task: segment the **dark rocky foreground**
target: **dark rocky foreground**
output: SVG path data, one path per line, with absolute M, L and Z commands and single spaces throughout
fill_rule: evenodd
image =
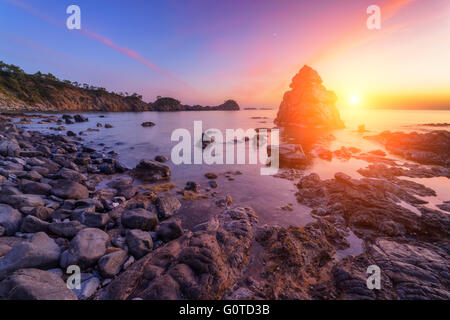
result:
M 301 227 L 285 227 L 259 224 L 258 213 L 251 208 L 234 206 L 231 198 L 218 199 L 194 182 L 190 182 L 176 195 L 165 192 L 175 186 L 170 184 L 171 169 L 164 163 L 165 157 L 143 160 L 132 170 L 117 161 L 115 152 L 105 153 L 87 146 L 80 136 L 68 131 L 64 134 L 29 131 L 16 127 L 11 116 L 2 116 L 0 120 L 0 299 L 450 299 L 449 244 L 450 218 L 444 211 L 429 209 L 421 197 L 434 195 L 434 191 L 419 184 L 401 179 L 405 172 L 412 176 L 448 176 L 448 166 L 418 167 L 395 166 L 381 151 L 363 155 L 359 150 L 320 151 L 327 156 L 362 158 L 373 164 L 361 170 L 366 178 L 353 179 L 342 173 L 337 173 L 334 179 L 322 181 L 316 174 L 304 175 L 303 171 L 286 171 L 284 176 L 296 182 L 298 201 L 312 208 L 316 221 Z M 191 217 L 182 217 L 180 211 L 186 202 L 201 198 L 217 203 L 217 212 L 197 224 Z M 369 290 L 366 284 L 369 265 L 378 265 L 382 272 L 381 290 Z M 72 265 L 80 266 L 82 273 L 80 290 L 67 288 L 67 268 Z M 352 232 L 363 241 L 362 253 L 341 256 L 350 247 L 349 236 Z M 48 124 L 84 120 L 68 116 L 38 116 Z M 280 148 L 290 161 L 305 161 L 306 156 L 297 156 L 297 149 Z M 400 205 L 401 200 L 418 209 L 420 215 Z M 208 173 L 207 178 L 214 183 L 218 174 Z M 26 123 L 31 117 L 23 115 L 19 123 Z

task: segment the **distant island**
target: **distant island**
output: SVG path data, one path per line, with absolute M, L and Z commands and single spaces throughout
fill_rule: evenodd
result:
M 0 61 L 0 111 L 15 112 L 62 112 L 78 111 L 93 112 L 97 111 L 112 112 L 175 111 L 215 111 L 219 110 L 236 111 L 240 110 L 239 106 L 235 100 L 227 100 L 223 104 L 216 106 L 185 105 L 173 98 L 167 97 L 157 97 L 155 102 L 146 103 L 142 100 L 142 96 L 136 93 L 121 93 L 110 92 L 103 88 L 66 80 L 61 80 L 50 73 L 46 74 L 39 72 L 32 74 L 27 74 L 20 67 Z

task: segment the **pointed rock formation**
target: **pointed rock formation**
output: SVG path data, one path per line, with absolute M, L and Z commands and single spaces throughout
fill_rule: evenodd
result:
M 282 103 L 281 103 L 275 123 L 279 126 L 325 127 L 332 128 L 343 128 L 344 124 L 340 117 L 339 112 L 335 105 L 337 98 L 334 92 L 326 89 L 322 84 L 322 80 L 318 73 L 310 67 L 305 65 L 294 77 L 290 85 L 291 90 L 287 91 L 284 95 Z

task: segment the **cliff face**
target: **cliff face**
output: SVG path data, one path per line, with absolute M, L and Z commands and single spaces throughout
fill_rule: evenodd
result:
M 39 73 L 33 75 L 24 73 L 21 69 L 15 66 L 2 63 L 0 65 L 0 107 L 2 111 L 23 111 L 38 112 L 71 111 L 144 111 L 151 110 L 150 106 L 140 99 L 142 98 L 135 94 L 131 96 L 125 96 L 110 92 L 108 92 L 103 88 L 97 88 L 86 85 L 80 88 L 79 84 L 60 80 L 50 74 L 46 75 Z
M 331 128 L 343 128 L 344 124 L 340 117 L 339 112 L 335 105 L 337 98 L 334 92 L 326 89 L 322 84 L 322 80 L 318 73 L 313 69 L 305 65 L 294 77 L 290 85 L 291 90 L 287 91 L 284 95 L 283 100 L 280 106 L 275 123 L 280 126 L 326 127 Z

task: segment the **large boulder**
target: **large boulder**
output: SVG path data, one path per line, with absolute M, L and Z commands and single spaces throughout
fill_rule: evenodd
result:
M 63 168 L 57 173 L 57 177 L 61 179 L 64 179 L 74 181 L 79 183 L 83 182 L 87 180 L 87 177 L 83 174 L 75 170 L 74 170 L 67 168 Z
M 78 200 L 81 199 L 85 199 L 89 197 L 89 193 L 88 189 L 84 186 L 74 181 L 62 179 L 56 181 L 53 185 L 51 190 L 52 194 L 60 198 L 65 199 L 74 199 Z
M 170 167 L 161 163 L 157 161 L 148 159 L 140 160 L 140 163 L 132 170 L 132 175 L 143 181 L 152 182 L 164 180 L 169 180 L 171 173 Z
M 182 205 L 181 204 L 179 200 L 175 197 L 165 197 L 163 198 L 157 198 L 155 204 L 158 212 L 158 216 L 161 220 L 170 218 L 174 214 L 180 209 Z
M 162 222 L 157 231 L 157 237 L 163 241 L 166 242 L 176 239 L 182 236 L 183 234 L 183 230 L 180 222 L 178 221 L 170 221 L 166 222 Z
M 121 217 L 121 222 L 124 227 L 131 229 L 138 229 L 148 231 L 154 230 L 158 223 L 158 219 L 155 213 L 146 210 L 141 208 L 138 208 L 130 210 L 124 212 Z
M 49 225 L 49 231 L 58 236 L 66 238 L 71 238 L 75 237 L 78 233 L 80 230 L 87 228 L 78 221 L 67 221 L 63 222 L 54 222 Z
M 19 229 L 22 217 L 21 213 L 17 210 L 8 205 L 4 204 L 0 204 L 0 225 L 4 230 L 4 234 L 8 236 L 15 234 L 18 230 Z
M 3 201 L 5 202 L 16 208 L 29 207 L 41 207 L 45 206 L 45 201 L 43 200 L 41 196 L 37 195 L 27 194 L 21 194 L 19 195 L 12 195 L 10 196 L 6 199 Z
M 26 183 L 22 184 L 21 188 L 24 193 L 29 194 L 42 195 L 46 195 L 50 192 L 51 188 L 51 186 L 45 183 L 35 182 L 36 181 L 31 181 Z
M 148 253 L 152 251 L 153 247 L 153 241 L 151 235 L 147 232 L 140 230 L 131 230 L 127 232 L 126 238 L 126 242 L 130 253 L 137 259 L 139 259 Z
M 322 84 L 322 80 L 318 73 L 310 67 L 305 65 L 294 77 L 290 85 L 291 90 L 285 93 L 279 109 L 275 123 L 279 126 L 288 127 L 293 126 L 312 127 L 343 128 L 344 124 L 340 117 L 339 112 L 335 105 L 337 98 L 334 92 L 327 90 Z
M 126 251 L 122 250 L 118 250 L 104 256 L 100 259 L 98 263 L 100 272 L 104 278 L 112 278 L 119 273 L 121 269 L 123 264 L 124 264 L 128 257 Z
M 0 299 L 5 300 L 77 300 L 77 296 L 69 289 L 67 287 L 66 283 L 58 276 L 50 272 L 36 269 L 22 269 L 16 271 L 1 282 L 0 283 Z
M 83 269 L 88 268 L 96 264 L 99 259 L 106 253 L 106 245 L 109 240 L 109 236 L 101 230 L 92 228 L 87 228 L 78 232 L 75 238 L 71 242 L 68 250 L 63 252 L 60 263 L 61 267 L 66 268 L 71 265 L 76 265 Z
M 43 232 L 39 232 L 34 235 L 29 242 L 20 243 L 12 248 L 0 261 L 0 280 L 6 277 L 10 273 L 16 270 L 26 268 L 32 268 L 49 269 L 58 266 L 60 255 L 60 249 L 54 240 L 50 238 Z
M 20 153 L 21 149 L 19 145 L 16 141 L 5 139 L 1 140 L 0 141 L 0 155 L 5 156 L 13 156 L 11 157 L 18 156 Z

